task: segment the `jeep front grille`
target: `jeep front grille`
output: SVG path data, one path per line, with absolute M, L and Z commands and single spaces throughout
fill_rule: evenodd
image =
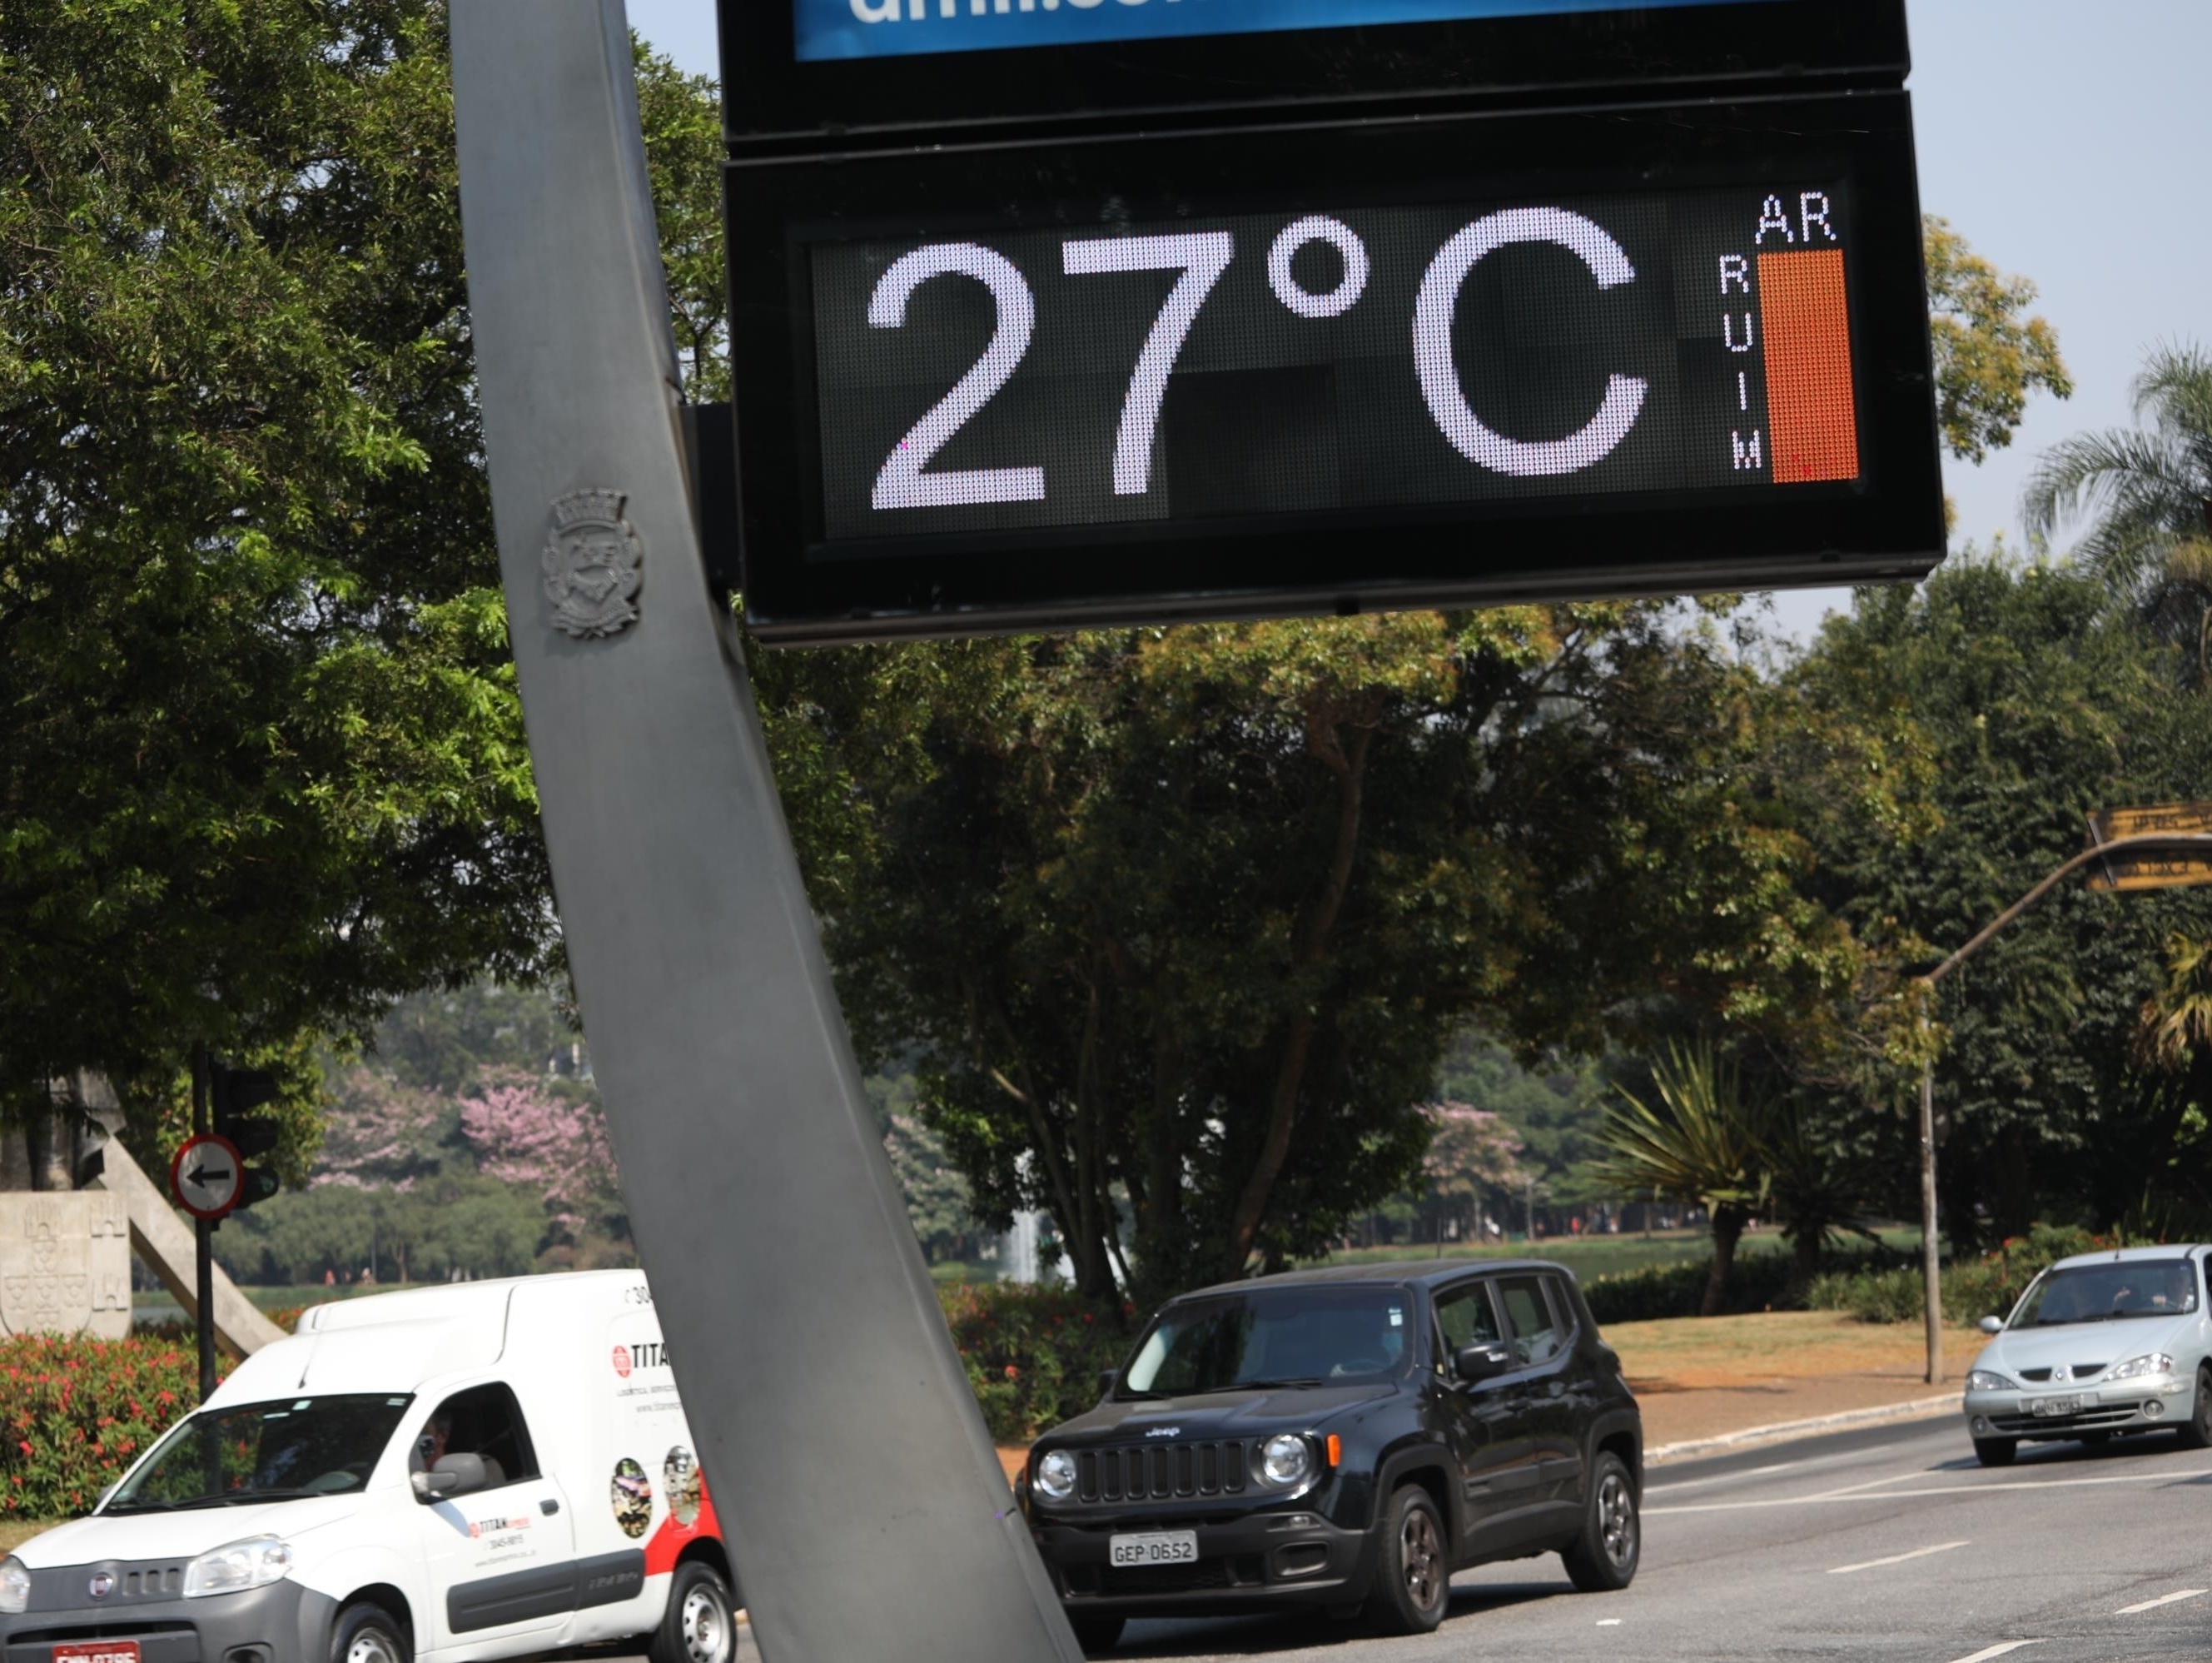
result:
M 1185 1497 L 1242 1494 L 1248 1485 L 1246 1445 L 1240 1440 L 1192 1443 L 1161 1443 L 1080 1453 L 1078 1498 L 1084 1502 L 1165 1500 Z

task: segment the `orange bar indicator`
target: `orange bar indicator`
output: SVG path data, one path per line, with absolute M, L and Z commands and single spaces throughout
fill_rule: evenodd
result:
M 1840 249 L 1759 254 L 1758 274 L 1771 450 L 1771 479 L 1778 484 L 1854 479 L 1860 474 L 1844 260 Z

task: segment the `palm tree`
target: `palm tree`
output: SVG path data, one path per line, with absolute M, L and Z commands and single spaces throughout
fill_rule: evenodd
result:
M 1626 1193 L 1656 1191 L 1707 1209 L 1712 1221 L 1715 1252 L 1700 1314 L 1717 1315 L 1724 1305 L 1736 1248 L 1743 1231 L 1768 1200 L 1766 1136 L 1771 1109 L 1746 1095 L 1737 1068 L 1718 1059 L 1709 1042 L 1686 1049 L 1675 1045 L 1653 1070 L 1656 1108 L 1624 1091 L 1607 1109 L 1600 1138 L 1607 1153 L 1599 1167 L 1601 1180 Z
M 2212 1043 L 2212 941 L 2175 935 L 2167 940 L 2167 971 L 2160 989 L 2142 1004 L 2137 1042 L 2143 1059 L 2166 1072 L 2181 1072 Z
M 2212 679 L 2212 354 L 2191 343 L 2154 349 L 2133 387 L 2136 428 L 2079 435 L 2052 448 L 2039 461 L 2025 493 L 2024 513 L 2030 532 L 2047 536 L 2063 521 L 2084 514 L 2095 516 L 2076 552 L 2084 563 L 2142 608 L 2149 623 L 2194 654 L 2200 679 Z

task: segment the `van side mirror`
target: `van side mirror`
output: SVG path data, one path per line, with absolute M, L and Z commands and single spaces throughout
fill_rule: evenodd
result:
M 1119 1379 L 1119 1371 L 1115 1368 L 1109 1368 L 1101 1369 L 1098 1374 L 1098 1384 L 1102 1397 L 1111 1392 Z
M 2002 1319 L 1994 1314 L 1982 1318 L 1978 1325 L 1982 1333 L 1993 1336 L 2002 1331 L 2003 1325 Z
M 1479 1343 L 1462 1349 L 1454 1355 L 1454 1371 L 1458 1380 L 1463 1383 L 1475 1384 L 1504 1374 L 1514 1367 L 1512 1355 L 1506 1348 L 1493 1343 Z
M 449 1453 L 432 1470 L 410 1475 L 410 1483 L 418 1499 L 426 1502 L 459 1495 L 486 1489 L 488 1476 L 483 1459 L 477 1454 Z

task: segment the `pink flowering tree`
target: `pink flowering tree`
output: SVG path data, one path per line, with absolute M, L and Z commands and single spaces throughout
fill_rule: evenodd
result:
M 602 1112 L 595 1100 L 556 1091 L 544 1078 L 512 1068 L 486 1070 L 472 1094 L 459 1099 L 459 1129 L 483 1174 L 524 1188 L 542 1197 L 556 1221 L 573 1234 L 620 1208 L 614 1156 Z
M 1516 1188 L 1523 1180 L 1519 1160 L 1524 1147 L 1517 1133 L 1497 1114 L 1461 1102 L 1448 1101 L 1429 1106 L 1424 1112 L 1434 1128 L 1423 1172 L 1431 1191 L 1448 1209 L 1447 1215 L 1461 1218 L 1464 1234 L 1470 1238 L 1478 1232 L 1483 1197 Z
M 453 1101 L 433 1091 L 408 1087 L 376 1070 L 358 1064 L 345 1070 L 334 1081 L 324 1136 L 310 1184 L 405 1191 L 441 1168 L 456 1122 Z

